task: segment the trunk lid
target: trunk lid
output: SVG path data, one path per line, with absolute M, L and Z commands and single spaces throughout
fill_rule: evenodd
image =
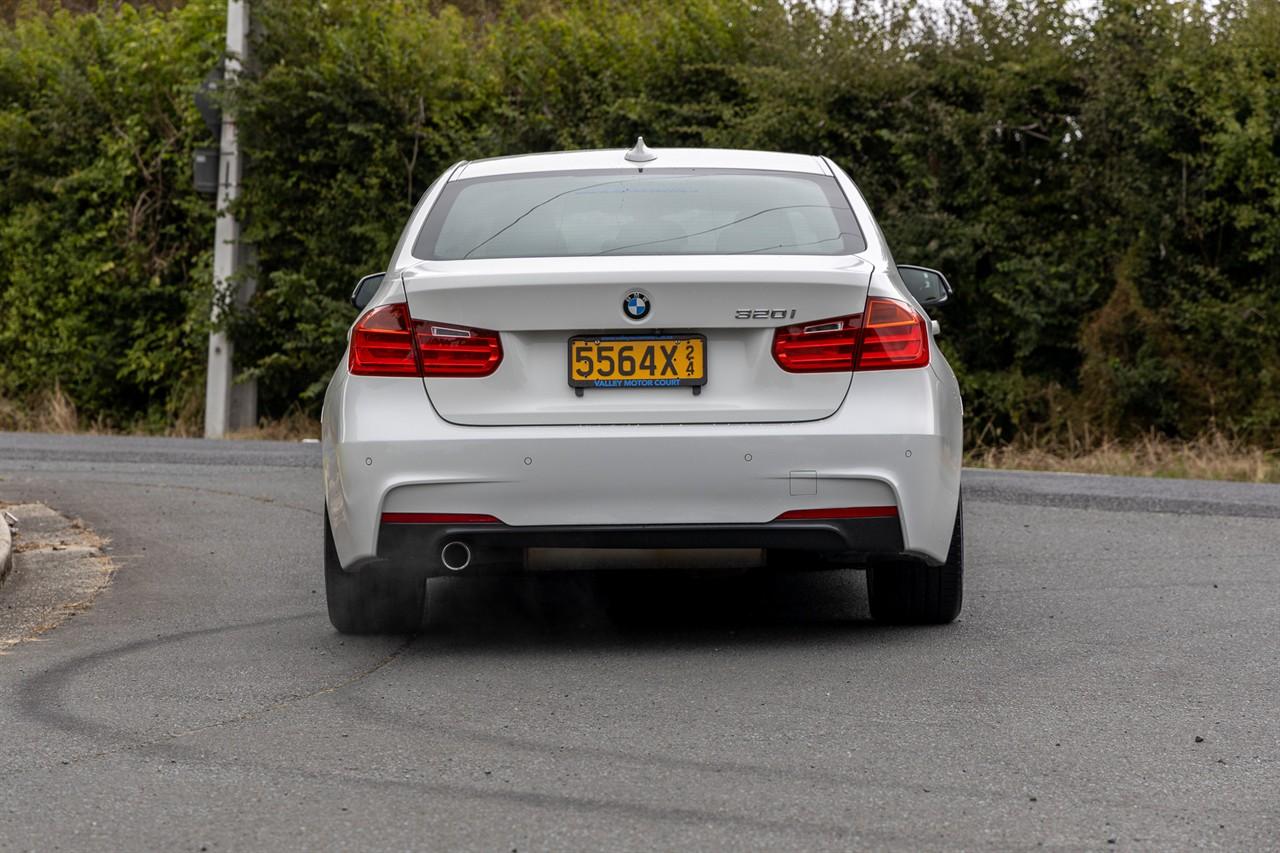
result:
M 411 316 L 418 319 L 500 331 L 505 356 L 495 374 L 482 378 L 426 378 L 423 383 L 432 405 L 445 420 L 462 425 L 624 424 L 806 421 L 829 417 L 842 403 L 850 387 L 851 373 L 791 374 L 778 367 L 771 354 L 773 329 L 787 324 L 849 315 L 863 310 L 873 266 L 851 256 L 648 256 L 441 261 L 423 262 L 405 271 L 402 279 Z M 569 383 L 569 338 L 578 335 L 654 335 L 688 332 L 706 336 L 706 384 L 696 396 L 690 387 L 587 388 L 579 395 Z M 647 295 L 651 304 L 644 321 L 629 321 L 623 311 L 624 298 L 636 289 Z

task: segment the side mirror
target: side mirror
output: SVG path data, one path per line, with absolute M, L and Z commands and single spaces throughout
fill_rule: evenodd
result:
M 942 273 L 933 269 L 910 265 L 898 265 L 897 269 L 905 285 L 915 299 L 925 308 L 944 305 L 953 295 L 952 287 Z
M 380 272 L 364 276 L 357 283 L 350 297 L 351 304 L 359 310 L 363 310 L 368 304 L 380 286 L 385 277 L 385 273 Z

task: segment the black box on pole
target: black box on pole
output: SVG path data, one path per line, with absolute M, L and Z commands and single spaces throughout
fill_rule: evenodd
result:
M 193 169 L 194 185 L 197 192 L 208 194 L 216 194 L 219 186 L 219 149 L 213 148 L 196 148 L 193 153 Z

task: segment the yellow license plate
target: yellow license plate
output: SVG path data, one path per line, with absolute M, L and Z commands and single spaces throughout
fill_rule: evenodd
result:
M 636 388 L 700 386 L 707 382 L 705 337 L 700 335 L 644 336 L 584 336 L 572 337 L 569 342 L 569 384 L 576 388 Z

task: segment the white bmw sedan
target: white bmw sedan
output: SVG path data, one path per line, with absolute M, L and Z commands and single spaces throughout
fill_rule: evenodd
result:
M 664 567 L 865 568 L 872 617 L 889 622 L 944 623 L 955 619 L 962 602 L 961 401 L 955 376 L 934 341 L 938 327 L 925 310 L 948 299 L 951 287 L 936 270 L 896 265 L 877 223 L 853 181 L 828 158 L 752 151 L 647 148 L 641 139 L 634 148 L 530 155 L 457 163 L 426 191 L 405 227 L 386 272 L 362 278 L 351 298 L 360 312 L 325 398 L 323 417 L 326 590 L 331 621 L 342 633 L 412 632 L 424 619 L 428 577 L 543 570 Z

